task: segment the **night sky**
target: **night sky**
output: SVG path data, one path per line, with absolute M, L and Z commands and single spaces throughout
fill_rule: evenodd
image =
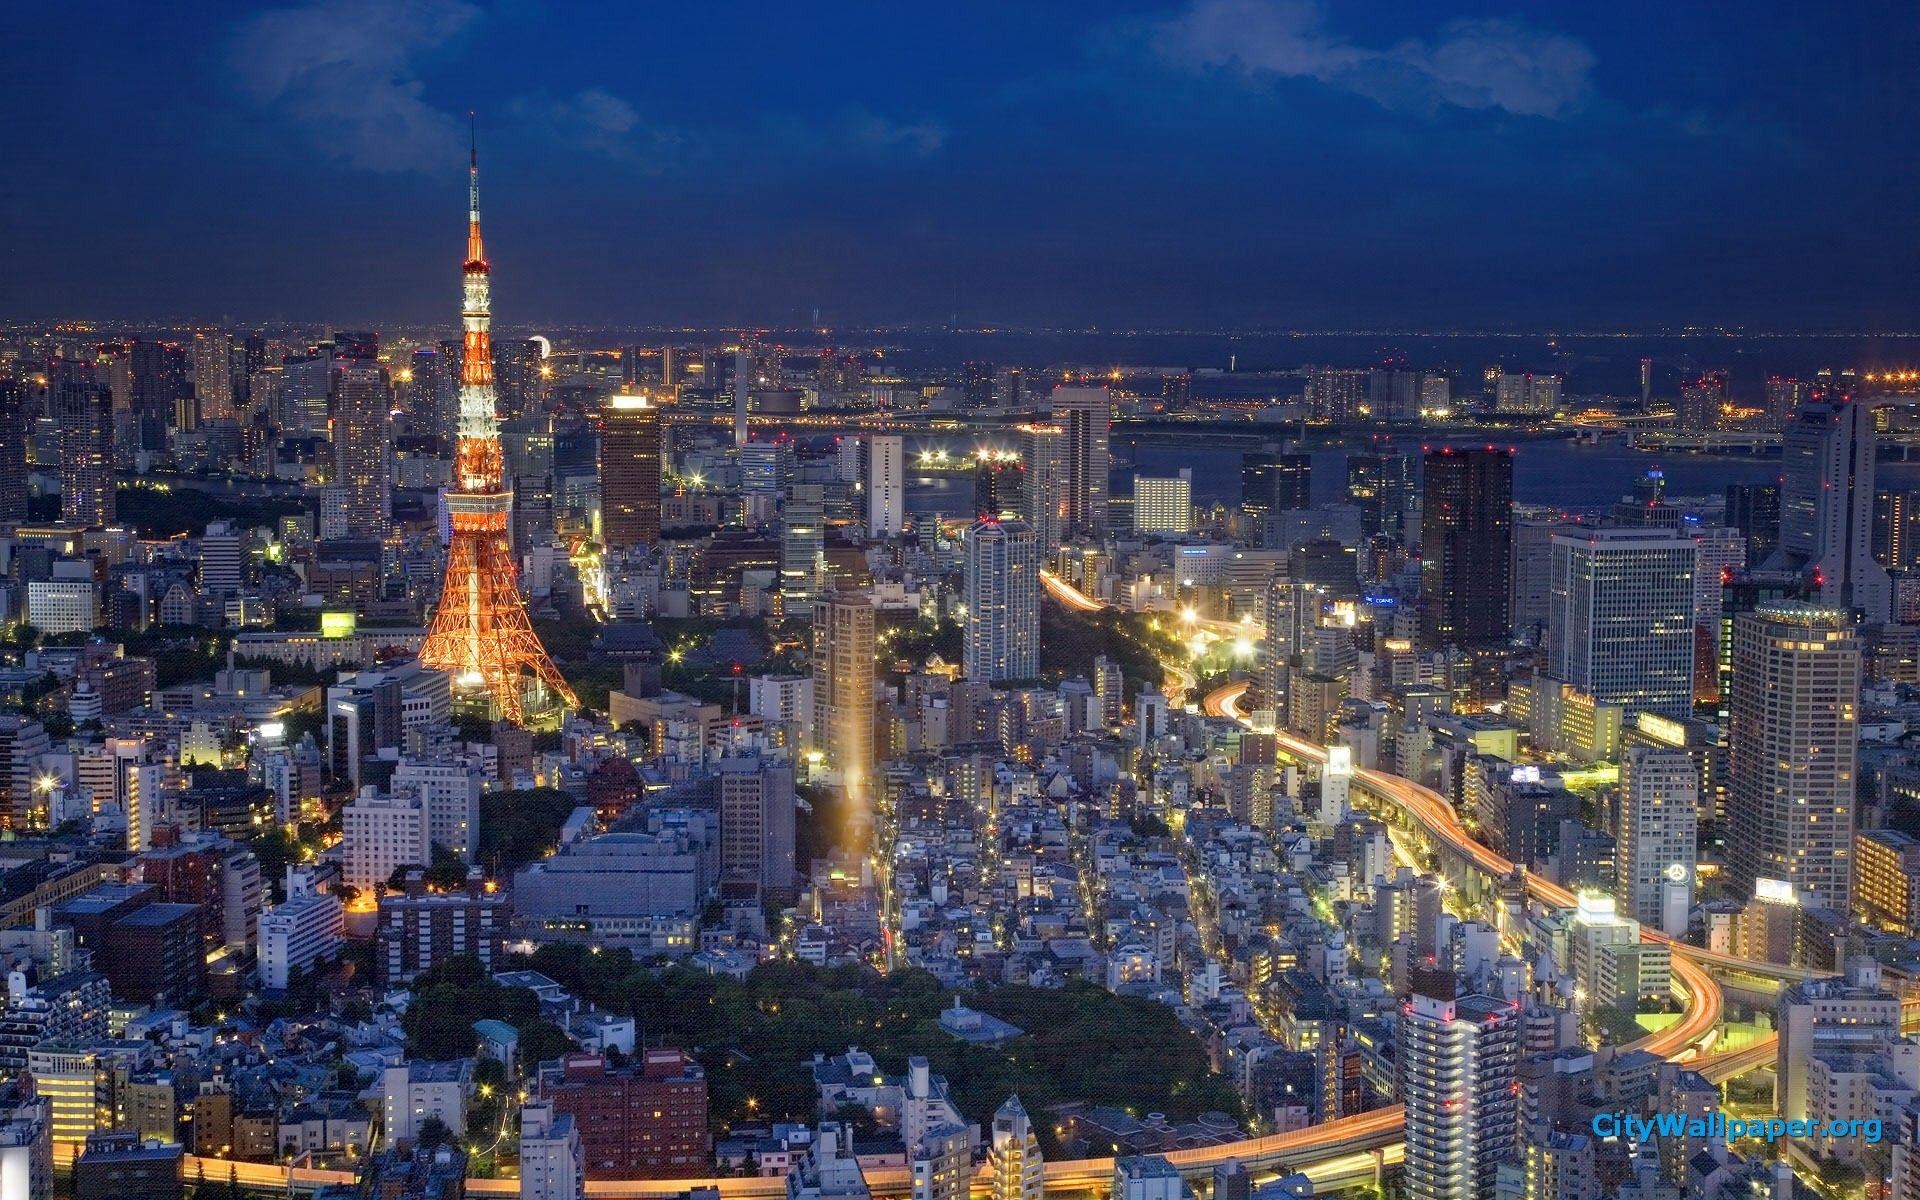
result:
M 178 3 L 8 4 L 0 12 L 0 317 L 293 319 L 380 322 L 445 319 L 457 304 L 468 108 L 479 110 L 484 198 L 502 322 L 773 325 L 925 323 L 1212 328 L 1642 328 L 1687 322 L 1823 329 L 1920 327 L 1920 7 L 1909 3 L 1424 3 L 1410 0 L 1185 0 L 1179 3 L 579 3 L 329 0 L 287 7 Z

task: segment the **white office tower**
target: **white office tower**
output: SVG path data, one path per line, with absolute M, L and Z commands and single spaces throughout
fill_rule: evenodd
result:
M 392 793 L 416 795 L 426 805 L 431 843 L 448 849 L 470 864 L 478 850 L 479 810 L 482 782 L 480 770 L 464 761 L 425 761 L 408 757 L 395 767 L 390 786 Z
M 571 1113 L 557 1113 L 552 1101 L 528 1102 L 521 1109 L 520 1151 L 520 1200 L 583 1200 L 585 1193 L 584 1149 Z
M 965 675 L 976 683 L 1035 678 L 1040 672 L 1039 635 L 1039 547 L 1034 531 L 1025 522 L 988 519 L 977 521 L 967 533 L 965 549 Z
M 1820 601 L 1860 611 L 1866 624 L 1887 623 L 1892 611 L 1892 587 L 1887 571 L 1871 556 L 1876 464 L 1876 444 L 1871 405 L 1842 401 L 1805 404 L 1783 434 L 1779 544 L 1765 567 L 1803 572 L 1817 588 Z
M 1516 1071 L 1520 1041 L 1520 1008 L 1485 995 L 1456 996 L 1457 983 L 1449 971 L 1417 970 L 1412 994 L 1399 1013 L 1398 1053 L 1406 1126 L 1405 1172 L 1407 1196 L 1414 1200 L 1479 1200 L 1494 1193 L 1499 1163 L 1513 1155 L 1516 1135 Z
M 1698 822 L 1698 767 L 1685 751 L 1638 744 L 1627 749 L 1622 760 L 1616 855 L 1616 895 L 1630 916 L 1673 937 L 1686 933 L 1695 871 Z
M 200 542 L 200 578 L 202 591 L 218 595 L 230 595 L 241 590 L 245 577 L 245 537 L 231 521 L 220 521 L 207 526 Z
M 1192 531 L 1192 469 L 1182 468 L 1176 477 L 1156 477 L 1136 476 L 1134 483 L 1133 529 L 1136 534 L 1153 535 L 1184 535 Z
M 1554 534 L 1548 632 L 1551 675 L 1601 703 L 1678 718 L 1692 714 L 1697 545 L 1692 538 L 1670 530 L 1645 527 L 1604 527 Z
M 1757 879 L 1785 881 L 1797 896 L 1815 892 L 1818 904 L 1844 913 L 1849 909 L 1852 842 L 1857 771 L 1861 650 L 1848 612 L 1833 608 L 1784 602 L 1739 615 L 1734 621 L 1728 745 L 1729 874 L 1735 896 L 1752 895 Z
M 991 1200 L 1041 1200 L 1044 1194 L 1044 1162 L 1037 1136 L 1019 1099 L 1015 1096 L 1008 1099 L 996 1112 L 993 1119 L 989 1159 L 992 1176 Z
M 372 784 L 361 788 L 358 798 L 342 810 L 343 830 L 341 845 L 343 861 L 343 882 L 370 896 L 377 885 L 384 885 L 397 867 L 429 864 L 432 841 L 429 830 L 429 814 L 423 799 L 411 794 L 382 795 Z
M 869 536 L 879 538 L 897 536 L 904 528 L 905 502 L 903 443 L 899 436 L 872 435 L 867 439 L 864 487 L 867 501 L 866 523 Z

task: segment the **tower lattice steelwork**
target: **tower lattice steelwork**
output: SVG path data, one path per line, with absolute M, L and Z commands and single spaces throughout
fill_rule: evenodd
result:
M 464 266 L 463 347 L 454 482 L 445 495 L 451 532 L 442 594 L 419 659 L 432 668 L 455 672 L 455 689 L 472 694 L 484 688 L 501 718 L 522 723 L 529 674 L 572 706 L 578 701 L 534 632 L 517 584 L 517 571 L 508 535 L 512 494 L 504 485 L 503 455 L 499 436 L 490 330 L 489 268 L 480 233 L 477 145 L 470 154 L 470 204 L 468 246 Z

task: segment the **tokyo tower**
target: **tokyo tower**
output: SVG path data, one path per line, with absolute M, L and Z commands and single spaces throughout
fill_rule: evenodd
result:
M 453 672 L 455 690 L 473 697 L 484 688 L 500 718 L 522 724 L 528 673 L 570 705 L 577 705 L 576 698 L 534 632 L 517 584 L 517 571 L 508 533 L 512 494 L 504 485 L 503 455 L 499 436 L 490 331 L 489 269 L 481 239 L 476 142 L 470 153 L 470 205 L 462 319 L 464 337 L 453 484 L 444 495 L 451 531 L 442 593 L 419 657 L 424 666 Z

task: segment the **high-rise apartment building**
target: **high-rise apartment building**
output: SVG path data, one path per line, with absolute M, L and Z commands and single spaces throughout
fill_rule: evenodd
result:
M 849 590 L 829 589 L 814 603 L 812 629 L 814 737 L 828 767 L 838 775 L 842 787 L 858 806 L 870 795 L 873 781 L 876 683 L 875 609 L 866 596 Z
M 519 1157 L 520 1173 L 519 1200 L 584 1200 L 586 1175 L 583 1146 L 573 1115 L 557 1111 L 552 1100 L 536 1100 L 523 1105 L 520 1114 Z
M 1025 522 L 982 519 L 969 528 L 965 548 L 965 671 L 967 679 L 983 682 L 1036 678 L 1040 672 L 1039 633 L 1039 546 L 1033 531 Z
M 1445 447 L 1428 452 L 1423 461 L 1419 630 L 1422 642 L 1431 647 L 1498 645 L 1511 637 L 1510 595 L 1513 482 L 1513 453 L 1507 449 Z
M 1848 612 L 1809 604 L 1781 603 L 1762 606 L 1734 617 L 1728 749 L 1729 874 L 1739 894 L 1751 894 L 1757 879 L 1784 881 L 1798 894 L 1816 892 L 1819 904 L 1844 912 L 1848 909 L 1857 766 L 1858 710 L 1861 664 L 1860 645 Z
M 1346 460 L 1346 500 L 1361 510 L 1363 530 L 1368 535 L 1399 532 L 1402 518 L 1413 495 L 1411 461 L 1406 454 L 1387 452 L 1349 455 Z
M 324 531 L 328 538 L 359 538 L 384 541 L 392 532 L 392 427 L 391 423 L 392 389 L 386 370 L 373 360 L 350 360 L 334 373 L 331 402 L 334 467 L 332 486 L 340 497 L 335 513 L 341 527 Z
M 26 520 L 28 508 L 27 465 L 28 417 L 28 394 L 25 385 L 15 380 L 0 379 L 0 525 Z
M 1100 538 L 1106 531 L 1111 462 L 1109 443 L 1112 414 L 1112 396 L 1106 387 L 1057 386 L 1051 397 L 1052 420 L 1064 430 L 1067 444 L 1062 537 L 1070 539 L 1078 537 Z
M 1692 712 L 1696 596 L 1695 575 L 1698 549 L 1692 538 L 1658 527 L 1598 527 L 1558 533 L 1552 537 L 1552 568 L 1548 631 L 1551 675 L 1603 703 L 1679 718 Z
M 128 406 L 136 423 L 135 450 L 149 453 L 164 453 L 168 447 L 168 428 L 178 425 L 184 428 L 192 428 L 191 414 L 181 423 L 181 401 L 191 408 L 192 394 L 186 350 L 178 345 L 135 339 L 127 348 Z
M 1398 1059 L 1406 1121 L 1406 1193 L 1413 1200 L 1477 1200 L 1494 1194 L 1498 1165 L 1513 1155 L 1516 1135 L 1516 1070 L 1519 1058 L 1520 1008 L 1508 1002 L 1481 995 L 1458 996 L 1452 973 L 1422 968 L 1399 1018 Z
M 1066 536 L 1067 522 L 1068 442 L 1065 428 L 1060 424 L 1035 424 L 1019 426 L 1024 517 L 1034 530 L 1044 556 L 1050 557 Z
M 1823 603 L 1859 610 L 1868 624 L 1885 622 L 1891 618 L 1892 588 L 1887 572 L 1872 556 L 1876 442 L 1871 405 L 1841 400 L 1805 404 L 1783 434 L 1779 545 L 1765 566 L 1805 573 Z
M 863 488 L 866 496 L 866 523 L 869 537 L 891 537 L 902 533 L 905 516 L 905 488 L 902 438 L 896 435 L 873 435 L 866 438 Z
M 233 339 L 229 334 L 219 331 L 196 332 L 192 346 L 193 391 L 199 420 L 206 421 L 233 418 L 236 410 L 233 383 Z
M 1552 414 L 1560 408 L 1562 380 L 1559 376 L 1550 374 L 1502 374 L 1494 379 L 1494 411 L 1504 414 Z
M 113 525 L 117 514 L 114 469 L 114 416 L 111 392 L 96 381 L 91 366 L 74 360 L 55 360 L 49 367 L 49 412 L 56 424 L 60 456 L 61 512 L 64 523 L 91 527 Z
M 1682 750 L 1634 744 L 1622 756 L 1616 848 L 1616 896 L 1627 913 L 1637 921 L 1678 937 L 1686 932 L 1693 894 L 1697 839 L 1700 771 L 1692 756 Z
M 1192 531 L 1192 470 L 1183 468 L 1176 477 L 1157 477 L 1135 476 L 1134 487 L 1133 529 L 1138 534 L 1183 535 Z
M 662 457 L 661 412 L 647 396 L 622 393 L 611 398 L 604 407 L 599 459 L 602 540 L 609 549 L 620 550 L 654 545 L 660 538 Z

